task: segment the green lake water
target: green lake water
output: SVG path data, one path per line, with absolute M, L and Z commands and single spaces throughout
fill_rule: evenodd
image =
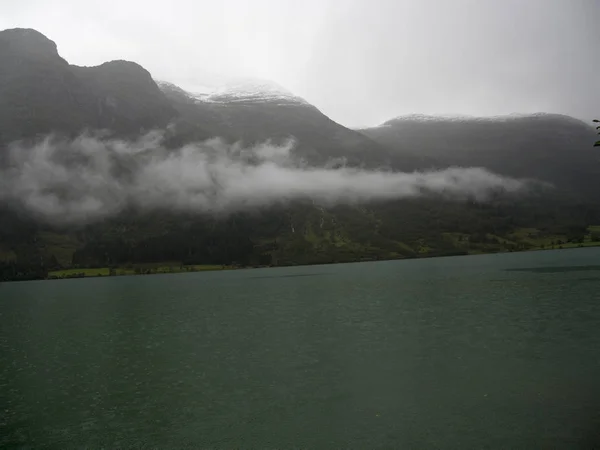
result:
M 304 448 L 513 449 L 600 448 L 600 248 L 585 249 L 335 265 L 130 277 L 118 277 L 0 284 L 0 448 L 63 449 L 75 448 L 252 449 Z

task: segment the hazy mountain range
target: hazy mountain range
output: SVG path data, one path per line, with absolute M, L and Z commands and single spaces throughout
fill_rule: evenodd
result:
M 188 91 L 166 81 L 156 81 L 143 67 L 129 61 L 111 61 L 96 67 L 77 67 L 62 59 L 52 41 L 33 29 L 14 29 L 0 32 L 0 171 L 0 189 L 0 279 L 40 278 L 59 268 L 120 266 L 172 262 L 179 264 L 292 264 L 514 250 L 591 242 L 595 224 L 599 225 L 600 159 L 592 147 L 596 135 L 592 126 L 562 114 L 516 115 L 490 118 L 409 116 L 394 118 L 376 127 L 354 131 L 334 122 L 305 100 L 266 80 L 244 80 Z M 194 178 L 193 166 L 205 169 L 212 184 L 202 184 Z

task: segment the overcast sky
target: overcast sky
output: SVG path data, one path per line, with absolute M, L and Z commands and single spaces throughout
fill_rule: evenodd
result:
M 347 126 L 375 125 L 395 116 L 414 113 L 487 115 L 546 111 L 568 114 L 589 121 L 600 113 L 600 0 L 172 0 L 163 3 L 144 0 L 0 0 L 0 28 L 25 27 L 35 28 L 57 43 L 60 54 L 72 64 L 95 65 L 113 59 L 132 59 L 147 68 L 155 77 L 183 85 L 198 84 L 215 76 L 258 77 L 273 80 L 314 104 L 331 118 Z

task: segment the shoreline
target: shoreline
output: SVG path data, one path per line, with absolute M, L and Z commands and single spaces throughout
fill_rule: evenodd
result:
M 600 241 L 591 245 L 573 244 L 564 244 L 558 248 L 536 248 L 520 250 L 513 250 L 494 252 L 461 253 L 444 255 L 429 255 L 399 258 L 377 259 L 368 259 L 348 261 L 322 262 L 315 263 L 276 265 L 252 266 L 242 266 L 212 265 L 178 266 L 178 270 L 156 270 L 136 273 L 131 267 L 124 267 L 114 268 L 114 273 L 110 274 L 111 268 L 103 267 L 79 269 L 65 269 L 49 272 L 49 277 L 24 280 L 1 280 L 0 283 L 32 281 L 53 281 L 77 279 L 90 279 L 135 276 L 145 276 L 192 273 L 258 269 L 288 267 L 302 267 L 338 264 L 351 264 L 369 262 L 398 261 L 465 256 L 463 257 L 499 254 L 566 250 L 600 247 Z M 70 271 L 72 275 L 63 276 L 50 274 Z M 156 265 L 159 268 L 169 267 Z M 193 269 L 186 269 L 193 266 Z M 109 272 L 105 274 L 101 271 Z

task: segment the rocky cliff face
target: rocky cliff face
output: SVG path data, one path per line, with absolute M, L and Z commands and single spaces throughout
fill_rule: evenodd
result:
M 5 144 L 14 140 L 33 137 L 53 132 L 75 134 L 87 128 L 108 128 L 118 133 L 129 134 L 138 133 L 144 129 L 166 125 L 177 113 L 146 70 L 134 63 L 123 61 L 114 61 L 95 67 L 80 67 L 69 65 L 57 52 L 56 44 L 35 30 L 25 29 L 13 29 L 0 32 L 0 142 Z

